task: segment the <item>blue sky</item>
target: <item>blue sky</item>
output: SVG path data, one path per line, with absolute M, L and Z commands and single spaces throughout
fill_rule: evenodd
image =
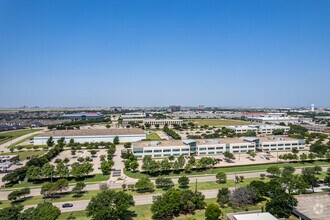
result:
M 191 106 L 202 104 L 209 106 L 307 106 L 313 103 L 317 106 L 330 106 L 330 0 L 304 0 L 198 1 L 189 0 L 173 1 L 124 1 L 32 0 L 0 0 L 0 107 L 9 107 L 25 105 L 54 106 L 166 106 L 172 104 Z

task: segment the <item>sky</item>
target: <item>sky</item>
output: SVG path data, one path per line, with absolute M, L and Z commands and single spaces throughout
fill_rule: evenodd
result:
M 72 107 L 77 106 L 166 106 L 174 104 L 185 106 L 252 106 L 277 107 L 308 106 L 313 103 L 317 106 L 330 106 L 330 0 L 204 0 L 158 0 L 107 1 L 95 0 L 86 1 L 80 0 L 0 0 L 0 107 L 37 106 Z

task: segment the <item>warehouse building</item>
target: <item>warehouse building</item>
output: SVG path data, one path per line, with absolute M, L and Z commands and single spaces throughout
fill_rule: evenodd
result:
M 226 128 L 232 130 L 237 134 L 241 134 L 245 133 L 249 131 L 255 131 L 256 133 L 263 134 L 272 134 L 274 130 L 278 130 L 279 129 L 284 131 L 284 133 L 287 133 L 290 129 L 290 127 L 288 126 L 272 125 L 265 124 L 261 125 L 250 125 L 232 126 L 226 126 Z
M 61 138 L 64 137 L 67 144 L 72 138 L 76 143 L 95 142 L 113 142 L 114 137 L 118 136 L 120 142 L 133 142 L 140 141 L 146 139 L 146 133 L 141 129 L 132 128 L 130 129 L 99 129 L 65 130 L 57 130 L 51 131 L 41 134 L 33 139 L 34 145 L 45 145 L 48 139 L 52 136 L 55 142 Z
M 71 119 L 85 119 L 98 118 L 103 116 L 104 115 L 98 112 L 81 112 L 81 113 L 65 114 L 62 115 L 62 118 Z
M 125 126 L 129 124 L 131 122 L 147 124 L 150 124 L 151 126 L 158 125 L 163 126 L 167 124 L 168 125 L 174 125 L 174 124 L 178 125 L 182 125 L 183 121 L 184 120 L 174 119 L 123 119 L 122 124 Z
M 148 142 L 137 142 L 132 144 L 132 151 L 135 156 L 140 159 L 145 156 L 149 156 L 155 158 L 174 156 L 176 157 L 181 155 L 185 156 L 194 155 L 209 156 L 222 154 L 227 151 L 233 153 L 245 153 L 250 150 L 255 151 L 256 149 L 256 143 L 247 141 L 237 138 L 223 138 L 221 139 L 215 139 L 183 140 L 158 141 Z

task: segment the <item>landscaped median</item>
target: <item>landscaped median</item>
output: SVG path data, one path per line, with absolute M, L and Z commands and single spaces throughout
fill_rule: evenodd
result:
M 210 169 L 198 170 L 192 170 L 191 172 L 187 173 L 184 171 L 179 172 L 175 173 L 176 172 L 165 173 L 167 174 L 160 173 L 159 177 L 160 176 L 169 177 L 178 177 L 184 175 L 188 176 L 189 177 L 193 177 L 209 175 L 215 175 L 220 171 L 224 172 L 228 174 L 239 173 L 243 173 L 262 172 L 266 171 L 267 168 L 273 165 L 275 165 L 279 167 L 279 168 L 283 168 L 285 166 L 292 166 L 296 168 L 311 167 L 316 165 L 321 166 L 326 166 L 324 167 L 330 166 L 330 162 L 328 161 L 315 161 L 311 162 L 303 162 L 277 163 L 273 163 L 253 165 L 245 165 L 221 167 L 214 168 Z M 143 177 L 146 177 L 155 178 L 155 176 L 151 176 L 146 173 L 128 171 L 124 170 L 124 174 L 132 178 L 139 179 Z
M 61 202 L 65 202 L 81 200 L 89 200 L 98 193 L 102 190 L 91 190 L 84 193 L 78 196 L 75 195 L 75 193 L 70 192 L 58 194 L 52 199 L 46 199 L 46 201 L 54 203 Z M 197 190 L 209 190 L 223 188 L 231 188 L 235 186 L 234 180 L 227 180 L 227 182 L 223 184 L 220 184 L 214 181 L 206 182 L 198 182 L 197 184 L 193 182 L 189 182 L 189 189 L 194 191 L 197 186 Z M 13 203 L 19 204 L 26 205 L 35 205 L 39 203 L 44 201 L 42 195 L 38 196 L 32 196 L 24 198 Z M 140 193 L 133 191 L 127 190 L 126 192 L 134 196 L 143 195 L 160 194 L 165 192 L 164 190 L 156 188 L 153 192 Z M 260 180 L 260 178 L 247 178 L 242 182 L 237 183 L 236 186 L 239 187 L 245 186 L 249 184 L 254 180 Z M 0 208 L 2 208 L 10 206 L 11 202 L 7 200 L 0 200 L 3 204 L 0 204 Z M 269 182 L 269 177 L 262 181 Z M 175 187 L 178 188 L 180 184 L 176 184 Z M 113 189 L 117 191 L 123 190 L 118 188 L 119 189 Z M 0 198 L 3 199 L 8 199 L 6 198 Z

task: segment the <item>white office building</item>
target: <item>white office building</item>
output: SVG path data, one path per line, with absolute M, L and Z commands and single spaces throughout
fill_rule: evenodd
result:
M 244 141 L 243 139 L 235 138 L 223 138 L 221 139 L 215 139 L 183 140 L 158 141 L 150 142 L 137 142 L 132 144 L 132 151 L 135 156 L 140 159 L 146 156 L 149 156 L 155 158 L 159 158 L 173 156 L 177 157 L 181 155 L 185 156 L 194 155 L 209 156 L 218 155 L 222 154 L 227 151 L 233 153 L 245 153 L 250 150 L 255 151 L 256 149 L 256 143 L 254 142 Z
M 289 126 L 271 125 L 266 124 L 262 124 L 260 125 L 249 125 L 231 126 L 226 126 L 226 128 L 231 130 L 235 132 L 237 134 L 241 134 L 245 133 L 249 131 L 253 131 L 260 134 L 272 134 L 274 130 L 278 130 L 279 129 L 284 131 L 284 133 L 287 133 L 290 129 L 290 127 Z
M 299 150 L 305 150 L 306 146 L 305 145 L 305 141 L 303 140 L 286 137 L 282 137 L 274 136 L 272 137 L 248 137 L 244 138 L 245 141 L 252 142 L 256 143 L 256 149 L 260 151 L 290 151 L 294 148 L 298 149 Z
M 147 115 L 143 112 L 131 112 L 129 113 L 122 114 L 120 117 L 123 119 L 126 118 L 145 118 L 146 116 Z
M 131 122 L 134 122 L 146 124 L 146 123 L 152 125 L 150 126 L 158 125 L 163 126 L 167 124 L 168 125 L 174 125 L 174 124 L 178 125 L 182 125 L 183 121 L 184 120 L 176 119 L 123 119 L 122 123 L 123 125 L 127 125 Z

